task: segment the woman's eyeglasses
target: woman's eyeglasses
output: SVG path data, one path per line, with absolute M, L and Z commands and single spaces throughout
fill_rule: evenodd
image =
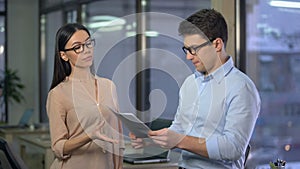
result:
M 79 44 L 73 47 L 68 49 L 64 49 L 64 51 L 69 51 L 73 50 L 76 54 L 82 53 L 84 50 L 84 48 L 85 46 L 90 49 L 94 47 L 95 45 L 95 39 L 92 39 L 88 40 L 85 42 L 81 44 Z

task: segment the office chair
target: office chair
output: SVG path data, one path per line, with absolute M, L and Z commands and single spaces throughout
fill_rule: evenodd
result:
M 151 122 L 150 127 L 151 130 L 158 130 L 164 128 L 169 128 L 167 127 L 171 126 L 173 120 L 166 119 L 160 118 L 158 118 Z
M 20 157 L 19 157 L 15 154 L 13 152 L 8 144 L 4 139 L 0 137 L 0 169 L 27 169 L 26 165 L 25 164 L 21 159 Z
M 244 166 L 245 168 L 247 160 L 250 153 L 251 147 L 249 143 L 246 149 L 245 155 Z

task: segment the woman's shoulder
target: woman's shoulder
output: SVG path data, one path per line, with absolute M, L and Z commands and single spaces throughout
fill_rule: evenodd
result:
M 48 92 L 48 95 L 60 95 L 64 93 L 68 90 L 69 86 L 69 82 L 65 80 L 65 81 L 60 82 L 60 83 Z
M 101 85 L 107 85 L 112 86 L 110 85 L 115 85 L 113 81 L 110 79 L 104 77 L 96 76 L 95 77 L 100 84 Z
M 112 82 L 110 79 L 103 77 L 102 77 L 95 75 L 95 78 L 99 81 L 109 82 L 107 83 Z

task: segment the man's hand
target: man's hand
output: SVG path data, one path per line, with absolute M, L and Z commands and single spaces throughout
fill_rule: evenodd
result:
M 163 148 L 170 149 L 175 147 L 181 142 L 185 135 L 180 134 L 168 129 L 169 128 L 165 128 L 160 130 L 154 131 L 150 131 L 148 134 L 151 139 L 157 144 L 161 146 Z

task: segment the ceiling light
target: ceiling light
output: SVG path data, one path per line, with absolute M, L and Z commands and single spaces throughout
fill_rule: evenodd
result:
M 127 24 L 126 23 L 126 22 L 123 18 L 119 18 L 114 16 L 110 16 L 102 15 L 100 16 L 94 16 L 89 19 L 88 27 L 92 29 L 99 29 L 107 31 L 113 31 L 122 29 L 123 25 Z
M 273 0 L 269 2 L 270 6 L 278 7 L 291 8 L 300 8 L 300 2 L 290 1 L 285 1 Z
M 156 31 L 145 31 L 144 33 L 146 37 L 158 37 L 159 35 L 160 34 Z M 127 31 L 126 34 L 127 38 L 128 37 L 136 36 L 137 35 L 135 31 Z

